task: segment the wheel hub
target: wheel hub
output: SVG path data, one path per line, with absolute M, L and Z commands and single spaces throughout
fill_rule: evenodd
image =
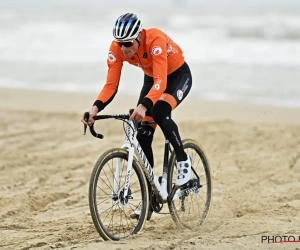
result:
M 127 196 L 124 197 L 125 189 L 126 188 L 122 188 L 119 193 L 119 197 L 118 195 L 119 200 L 119 204 L 123 207 L 127 206 L 129 204 L 129 200 L 132 199 L 131 193 L 131 189 L 129 187 L 128 189 Z

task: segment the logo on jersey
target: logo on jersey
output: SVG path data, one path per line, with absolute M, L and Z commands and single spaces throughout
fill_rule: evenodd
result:
M 158 83 L 153 86 L 153 87 L 155 90 L 159 90 L 160 88 L 160 83 L 159 85 Z
M 182 90 L 178 90 L 177 92 L 177 96 L 178 100 L 182 100 L 183 96 L 183 94 Z
M 162 81 L 159 77 L 156 83 L 155 83 L 153 87 L 155 90 L 159 90 L 160 88 L 160 86 Z
M 169 44 L 167 49 L 167 53 L 170 54 L 171 53 L 175 54 L 179 52 L 171 45 L 173 44 Z
M 162 53 L 162 48 L 158 46 L 156 46 L 152 48 L 152 50 L 151 54 L 154 56 L 158 55 Z
M 108 56 L 108 60 L 112 63 L 116 61 L 116 57 L 114 56 L 113 52 L 109 51 Z
M 189 86 L 188 83 L 190 79 L 188 78 L 187 78 L 182 88 L 182 91 L 184 94 Z

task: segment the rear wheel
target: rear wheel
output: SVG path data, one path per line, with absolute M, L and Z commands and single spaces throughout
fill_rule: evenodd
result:
M 149 200 L 148 189 L 145 177 L 140 164 L 134 157 L 130 177 L 129 189 L 125 189 L 125 179 L 127 174 L 128 156 L 128 151 L 119 148 L 115 148 L 107 151 L 99 158 L 95 165 L 91 175 L 89 187 L 89 205 L 92 219 L 97 231 L 104 240 L 121 240 L 139 232 L 144 226 L 147 216 L 149 204 Z M 136 217 L 133 220 L 130 216 L 135 210 L 140 210 L 140 215 L 137 221 Z M 126 196 L 123 195 L 127 192 Z
M 202 224 L 207 216 L 210 208 L 212 192 L 212 182 L 209 163 L 204 151 L 198 142 L 191 139 L 186 139 L 182 141 L 185 152 L 191 157 L 192 165 L 192 169 L 191 180 L 189 181 L 189 185 L 195 187 L 193 191 L 189 192 L 178 199 L 167 203 L 172 217 L 176 224 L 183 227 L 191 229 Z M 168 183 L 168 193 L 170 193 L 176 181 L 176 154 L 173 152 L 170 158 L 169 164 Z M 184 189 L 187 187 L 183 187 L 180 189 Z

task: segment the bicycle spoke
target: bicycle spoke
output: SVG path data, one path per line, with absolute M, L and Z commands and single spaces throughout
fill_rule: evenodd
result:
M 90 193 L 89 197 L 91 214 L 95 225 L 100 235 L 106 239 L 110 239 L 117 240 L 125 238 L 139 231 L 144 224 L 146 212 L 145 208 L 141 219 L 134 219 L 130 217 L 130 214 L 135 211 L 140 204 L 145 204 L 141 207 L 148 207 L 149 199 L 144 197 L 148 197 L 147 184 L 140 166 L 135 165 L 135 159 L 133 162 L 129 185 L 126 185 L 127 162 L 128 156 L 127 158 L 128 151 L 118 149 L 112 153 L 104 154 L 103 158 L 98 161 L 100 165 L 96 165 L 93 172 L 94 176 L 92 176 L 90 183 Z
M 207 214 L 209 208 L 211 195 L 211 180 L 209 166 L 204 154 L 201 148 L 192 140 L 188 139 L 185 144 L 184 140 L 183 142 L 185 151 L 191 157 L 193 170 L 191 174 L 191 178 L 188 185 L 200 185 L 200 187 L 195 191 L 185 194 L 179 199 L 168 203 L 170 210 L 174 210 L 176 212 L 171 213 L 173 219 L 178 223 L 185 227 L 190 228 L 201 224 L 204 220 Z M 174 177 L 169 176 L 169 180 L 171 180 L 172 184 L 168 183 L 168 190 L 172 190 L 171 189 L 175 182 L 176 174 L 175 155 L 170 163 L 170 172 Z M 188 186 L 183 189 L 193 188 Z

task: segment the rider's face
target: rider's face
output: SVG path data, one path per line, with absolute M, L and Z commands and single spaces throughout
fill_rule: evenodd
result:
M 130 58 L 137 52 L 139 45 L 137 41 L 135 39 L 132 43 L 132 46 L 128 47 L 126 47 L 123 45 L 122 44 L 121 49 L 125 57 Z

